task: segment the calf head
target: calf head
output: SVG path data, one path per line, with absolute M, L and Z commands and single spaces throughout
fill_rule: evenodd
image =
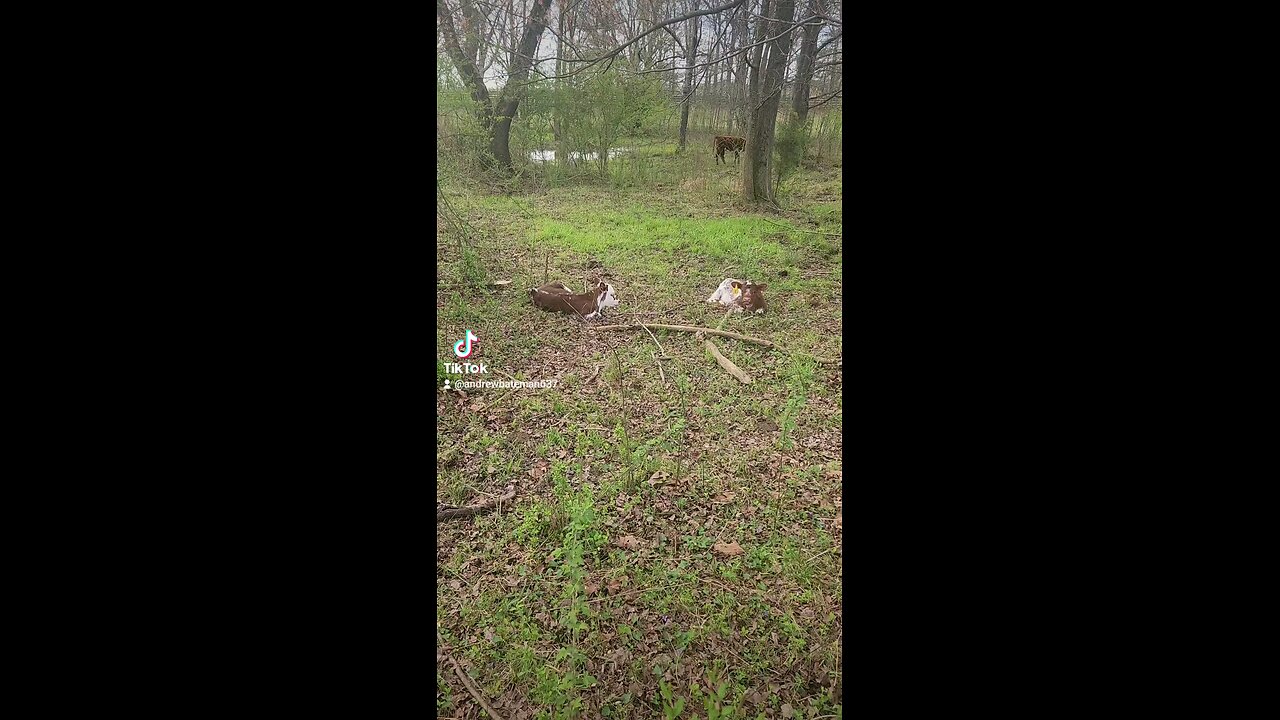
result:
M 751 312 L 764 313 L 766 305 L 763 292 L 767 289 L 768 285 L 763 283 L 757 284 L 749 281 L 743 287 L 742 294 L 739 300 L 739 305 L 745 310 Z
M 610 284 L 600 281 L 595 287 L 597 311 L 602 311 L 607 308 L 619 306 L 620 302 L 617 297 L 614 287 Z

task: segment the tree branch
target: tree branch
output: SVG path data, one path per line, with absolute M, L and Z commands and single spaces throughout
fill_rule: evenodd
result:
M 809 108 L 812 109 L 819 107 L 837 97 L 840 97 L 842 92 L 842 87 L 827 95 L 821 102 L 815 104 L 811 101 L 824 96 L 814 96 L 810 97 L 810 103 Z
M 818 46 L 815 52 L 820 53 L 828 45 L 834 41 L 839 39 L 842 35 L 842 31 L 836 33 L 820 44 Z
M 626 48 L 652 33 L 667 26 L 697 17 L 719 13 L 742 5 L 746 0 L 735 0 L 724 5 L 704 10 L 690 12 L 680 16 L 663 21 L 657 24 L 611 51 L 596 58 L 589 60 L 576 59 L 568 62 L 585 62 L 593 65 L 605 60 L 614 58 Z
M 707 62 L 686 67 L 667 67 L 634 72 L 634 74 L 646 74 L 658 72 L 668 72 L 674 70 L 690 70 L 717 64 L 724 61 L 744 53 L 757 46 L 767 44 L 793 31 L 791 27 L 777 35 L 769 37 L 738 49 L 733 52 Z M 754 68 L 756 67 L 748 59 L 747 64 Z

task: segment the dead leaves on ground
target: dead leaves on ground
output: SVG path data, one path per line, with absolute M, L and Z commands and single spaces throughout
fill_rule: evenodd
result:
M 638 550 L 646 547 L 646 543 L 641 539 L 631 535 L 624 535 L 616 541 L 616 544 L 624 549 L 631 550 Z
M 713 550 L 717 553 L 729 557 L 740 555 L 745 552 L 741 546 L 736 541 L 727 543 L 720 542 L 713 545 Z
M 550 463 L 546 460 L 540 459 L 530 468 L 528 472 L 532 479 L 536 481 L 539 481 L 548 474 L 550 467 Z

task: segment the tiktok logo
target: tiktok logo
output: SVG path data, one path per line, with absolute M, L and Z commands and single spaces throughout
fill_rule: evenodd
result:
M 456 356 L 460 358 L 467 358 L 471 356 L 472 352 L 472 342 L 479 339 L 471 330 L 466 330 L 465 338 L 455 343 L 453 350 Z

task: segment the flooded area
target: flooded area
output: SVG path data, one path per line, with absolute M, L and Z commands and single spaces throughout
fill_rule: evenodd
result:
M 556 150 L 536 150 L 529 153 L 530 161 L 542 163 L 556 161 Z M 598 156 L 597 152 L 572 152 L 567 155 L 570 163 L 590 162 L 597 160 Z M 608 158 L 613 159 L 621 155 L 631 152 L 631 148 L 620 147 L 608 150 Z

